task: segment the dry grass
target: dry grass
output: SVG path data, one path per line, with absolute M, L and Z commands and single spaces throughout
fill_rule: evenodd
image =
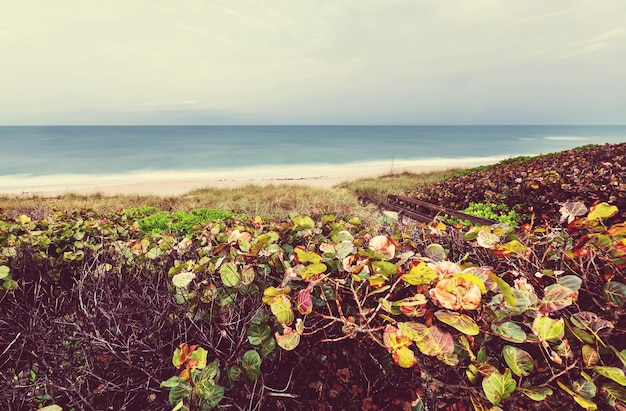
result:
M 422 173 L 419 174 L 406 172 L 395 174 L 390 174 L 374 178 L 366 178 L 340 184 L 339 187 L 347 190 L 358 196 L 363 195 L 370 195 L 383 200 L 388 194 L 407 195 L 411 195 L 417 186 L 428 183 L 441 180 L 458 171 L 456 168 L 451 170 Z
M 331 189 L 325 189 L 286 184 L 263 186 L 251 185 L 230 189 L 208 188 L 192 191 L 183 195 L 171 197 L 127 195 L 106 196 L 101 194 L 87 195 L 68 194 L 54 197 L 32 196 L 0 196 L 0 212 L 12 218 L 23 213 L 37 220 L 59 211 L 69 211 L 92 210 L 98 213 L 114 213 L 125 209 L 146 206 L 152 206 L 164 211 L 187 211 L 198 208 L 206 208 L 233 211 L 254 216 L 258 215 L 278 221 L 283 221 L 294 213 L 316 217 L 329 214 L 341 217 L 358 216 L 367 221 L 377 218 L 377 209 L 359 204 L 358 195 L 369 194 L 383 197 L 390 193 L 399 194 L 410 194 L 418 185 L 442 179 L 451 173 L 451 171 L 419 174 L 405 173 L 395 174 L 343 183 Z

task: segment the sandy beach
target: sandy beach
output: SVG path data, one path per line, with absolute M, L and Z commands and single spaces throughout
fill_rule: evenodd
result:
M 405 172 L 419 173 L 458 168 L 465 168 L 494 163 L 503 159 L 498 157 L 481 158 L 445 159 L 431 159 L 419 161 L 402 161 L 394 164 L 379 162 L 336 165 L 309 165 L 275 166 L 226 170 L 171 172 L 141 172 L 113 175 L 63 175 L 41 176 L 10 176 L 0 181 L 0 194 L 16 196 L 56 196 L 72 193 L 85 195 L 99 193 L 103 195 L 149 195 L 168 196 L 184 194 L 190 191 L 207 187 L 222 188 L 233 188 L 251 185 L 289 184 L 323 188 L 330 188 L 346 181 Z

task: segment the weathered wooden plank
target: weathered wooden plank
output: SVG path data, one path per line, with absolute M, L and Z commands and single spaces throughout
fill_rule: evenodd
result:
M 474 216 L 451 209 L 423 201 L 408 197 L 393 195 L 389 195 L 388 197 L 391 202 L 396 202 L 399 206 L 402 203 L 406 203 L 415 205 L 421 207 L 443 214 L 467 220 L 477 224 L 488 225 L 497 224 L 497 222 L 492 220 L 482 218 Z

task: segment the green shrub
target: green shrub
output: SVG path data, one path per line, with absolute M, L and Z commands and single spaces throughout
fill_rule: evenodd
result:
M 225 211 L 200 208 L 186 212 L 179 211 L 171 213 L 163 211 L 154 213 L 142 218 L 138 221 L 139 227 L 146 233 L 162 233 L 166 232 L 180 234 L 188 234 L 194 231 L 195 227 L 201 224 L 210 222 L 216 220 L 222 220 L 232 216 L 234 213 Z
M 159 211 L 156 207 L 150 206 L 143 206 L 141 207 L 131 208 L 123 210 L 123 214 L 131 218 L 138 219 L 147 217 L 156 213 Z
M 518 216 L 516 212 L 512 210 L 505 204 L 477 203 L 472 202 L 462 212 L 470 215 L 495 221 L 505 224 L 515 228 L 519 227 Z M 449 220 L 453 223 L 461 222 L 466 228 L 471 224 L 469 221 L 456 218 L 452 218 Z

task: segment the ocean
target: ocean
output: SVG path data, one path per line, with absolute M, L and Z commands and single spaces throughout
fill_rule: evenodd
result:
M 233 173 L 243 170 L 254 171 L 268 168 L 311 167 L 349 164 L 355 170 L 361 165 L 386 164 L 391 168 L 409 164 L 454 161 L 462 166 L 465 159 L 476 161 L 525 155 L 544 154 L 590 144 L 626 142 L 626 126 L 602 126 L 4 126 L 0 127 L 0 190 L 29 189 L 56 179 L 76 180 L 114 176 L 123 181 L 124 176 L 166 176 L 174 180 L 178 174 L 186 176 L 210 172 Z

